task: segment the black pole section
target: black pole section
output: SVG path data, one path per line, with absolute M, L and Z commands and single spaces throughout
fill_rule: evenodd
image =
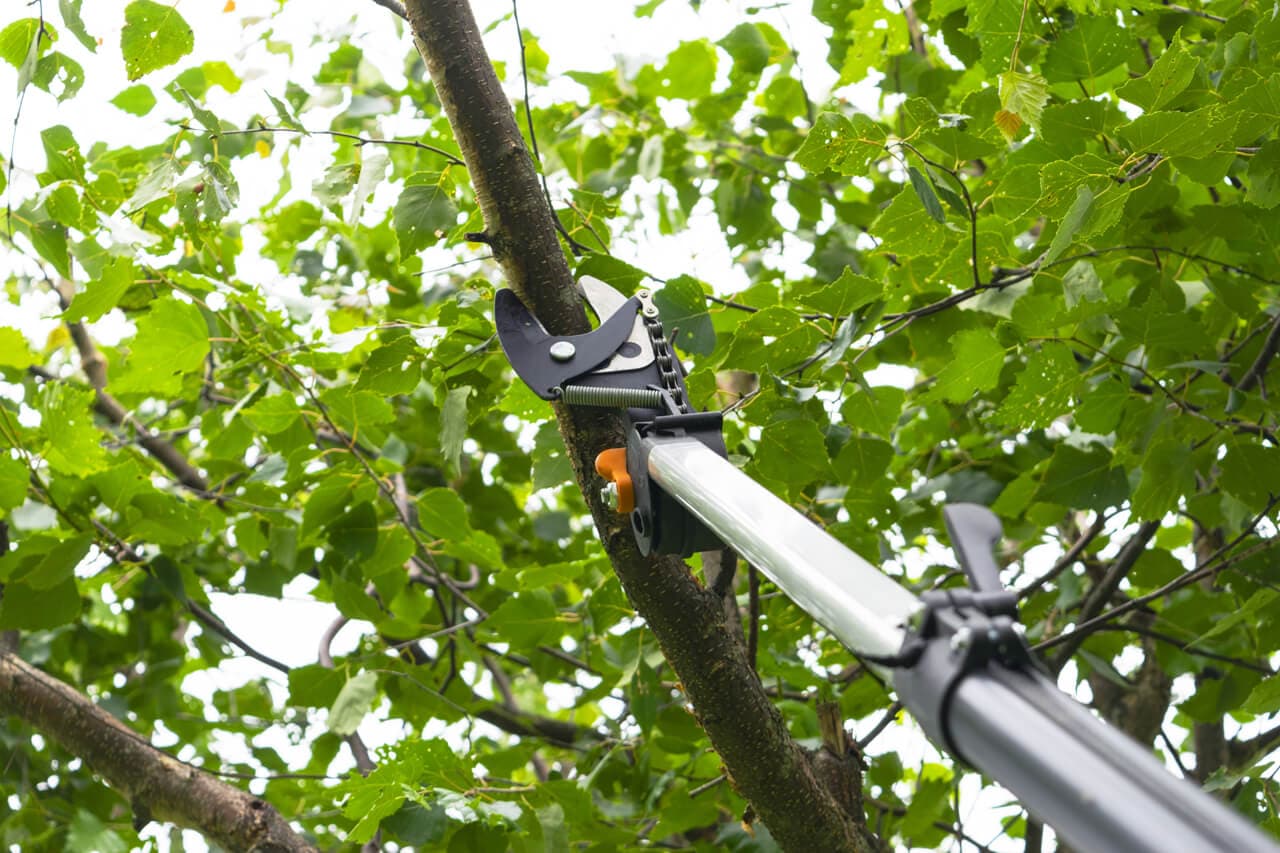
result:
M 1031 813 L 1055 829 L 1073 849 L 1103 853 L 1276 853 L 1278 846 L 1244 818 L 1191 783 L 1171 775 L 1146 749 L 1095 717 L 1038 673 L 993 666 L 965 677 L 954 689 L 948 722 L 951 735 L 967 761 L 1011 790 Z

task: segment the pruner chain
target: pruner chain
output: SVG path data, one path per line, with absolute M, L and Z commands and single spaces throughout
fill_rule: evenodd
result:
M 662 384 L 662 388 L 671 398 L 680 413 L 689 413 L 691 409 L 685 396 L 674 354 L 665 337 L 664 329 L 659 318 L 659 313 L 653 302 L 651 290 L 641 289 L 635 293 L 641 304 L 641 314 L 654 354 Z

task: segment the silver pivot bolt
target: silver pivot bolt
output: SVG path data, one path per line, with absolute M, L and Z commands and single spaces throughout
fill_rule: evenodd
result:
M 559 362 L 566 362 L 572 359 L 576 353 L 576 348 L 570 341 L 558 341 L 551 345 L 549 352 L 552 359 Z
M 608 482 L 600 491 L 600 498 L 603 504 L 611 510 L 617 511 L 619 504 L 619 495 L 616 483 L 612 482 Z

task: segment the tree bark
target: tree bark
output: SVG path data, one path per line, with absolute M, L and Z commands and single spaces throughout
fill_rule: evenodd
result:
M 111 786 L 128 800 L 135 815 L 135 825 L 140 826 L 154 819 L 197 831 L 228 850 L 261 853 L 291 853 L 317 849 L 295 832 L 274 808 L 261 799 L 228 784 L 151 746 L 146 740 L 67 685 L 24 662 L 13 653 L 0 653 L 0 713 L 17 717 L 88 764 Z
M 599 450 L 624 444 L 621 419 L 609 410 L 572 409 L 557 405 L 556 414 L 569 456 L 605 548 L 632 604 L 653 632 L 693 704 L 695 715 L 718 751 L 733 782 L 784 849 L 795 851 L 868 851 L 877 846 L 862 814 L 848 814 L 815 776 L 806 752 L 790 737 L 783 720 L 765 694 L 739 642 L 730 634 L 720 598 L 699 584 L 682 560 L 669 557 L 646 560 L 638 551 L 626 519 L 602 506 L 593 461 Z M 465 0 L 411 0 L 405 4 L 411 29 L 464 157 L 486 225 L 483 236 L 503 269 L 508 283 L 551 334 L 579 334 L 590 329 L 532 161 L 484 47 L 471 10 Z

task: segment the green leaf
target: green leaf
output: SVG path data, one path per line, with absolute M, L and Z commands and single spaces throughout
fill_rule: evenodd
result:
M 301 413 L 293 397 L 285 392 L 264 397 L 240 413 L 253 428 L 268 435 L 272 435 L 282 432 L 292 426 Z
M 1180 496 L 1193 493 L 1195 484 L 1195 470 L 1190 451 L 1186 446 L 1179 442 L 1166 439 L 1152 444 L 1144 455 L 1139 482 L 1133 494 L 1131 504 L 1134 515 L 1141 520 L 1160 520 L 1169 512 L 1176 509 Z
M 817 480 L 828 480 L 834 475 L 822 434 L 812 421 L 793 419 L 770 424 L 763 431 L 752 465 L 761 476 L 791 486 L 803 486 Z
M 958 233 L 950 230 L 931 216 L 918 201 L 915 192 L 904 189 L 895 196 L 893 200 L 871 227 L 870 232 L 883 241 L 882 249 L 906 256 L 926 256 L 942 252 L 949 243 L 956 240 Z
M 1128 497 L 1128 482 L 1122 469 L 1113 465 L 1112 455 L 1105 448 L 1093 446 L 1083 450 L 1064 443 L 1058 445 L 1033 500 L 1057 504 L 1074 509 L 1091 509 L 1099 511 L 1118 506 Z
M 964 402 L 976 391 L 990 391 L 996 387 L 1005 361 L 1006 350 L 997 340 L 994 331 L 985 329 L 967 329 L 955 338 L 953 356 L 939 375 L 936 386 L 936 393 L 944 399 L 954 402 Z
M 768 42 L 761 30 L 760 26 L 754 23 L 741 23 L 736 26 L 717 43 L 733 58 L 735 72 L 744 72 L 751 75 L 759 75 L 768 64 L 771 52 Z
M 1047 81 L 1039 75 L 1010 70 L 999 75 L 999 82 L 1001 111 L 996 114 L 996 125 L 1007 138 L 1012 140 L 1024 122 L 1034 130 L 1039 131 L 1044 108 L 1049 96 Z
M 549 592 L 542 589 L 524 591 L 506 600 L 494 610 L 483 624 L 486 630 L 501 641 L 511 643 L 514 648 L 531 649 L 549 640 L 562 629 L 556 606 Z
M 123 295 L 133 284 L 135 280 L 133 262 L 128 258 L 119 257 L 108 260 L 100 274 L 90 279 L 83 291 L 75 295 L 63 316 L 67 322 L 86 320 L 91 322 L 96 321 L 116 306 Z
M 654 296 L 655 304 L 659 311 L 666 333 L 669 337 L 673 329 L 679 328 L 678 347 L 689 353 L 703 355 L 710 354 L 715 348 L 716 334 L 708 312 L 702 283 L 690 276 L 682 275 L 669 280 Z
M 101 445 L 103 436 L 93 424 L 92 408 L 94 395 L 91 391 L 60 383 L 50 383 L 44 388 L 39 405 L 42 421 L 41 427 L 46 439 L 43 454 L 51 468 L 62 473 L 79 476 L 102 470 L 107 466 L 107 456 Z
M 211 111 L 197 103 L 193 96 L 180 86 L 174 86 L 171 90 L 180 101 L 186 105 L 193 115 L 205 129 L 212 133 L 218 133 L 221 128 L 221 123 L 215 114 Z
M 1089 216 L 1094 202 L 1093 192 L 1086 185 L 1077 187 L 1075 200 L 1055 233 L 1044 259 L 1045 264 L 1053 262 L 1069 247 Z
M 4 454 L 0 454 L 0 513 L 22 506 L 25 501 L 29 482 L 30 472 L 25 464 Z
M 0 367 L 7 367 L 23 370 L 37 363 L 37 356 L 32 351 L 25 337 L 19 330 L 9 327 L 0 326 Z
M 663 94 L 668 97 L 693 100 L 705 97 L 710 94 L 716 73 L 717 55 L 712 45 L 705 40 L 685 41 L 670 54 L 660 76 L 663 83 Z
M 410 336 L 401 336 L 374 350 L 369 356 L 359 374 L 356 385 L 357 389 L 390 395 L 411 393 L 421 381 L 421 354 Z
M 1051 44 L 1042 67 L 1045 79 L 1052 83 L 1083 81 L 1088 82 L 1125 63 L 1132 46 L 1132 35 L 1117 24 L 1114 18 L 1090 15 L 1077 18 L 1076 25 L 1064 33 Z
M 796 292 L 796 298 L 803 305 L 836 318 L 843 317 L 881 298 L 884 290 L 883 284 L 864 275 L 855 274 L 847 265 L 840 276 L 834 281 L 827 284 L 819 284 L 816 289 Z
M 450 468 L 455 471 L 459 469 L 461 455 L 467 432 L 467 400 L 475 390 L 470 386 L 463 386 L 449 390 L 441 410 L 441 452 Z
M 94 853 L 127 853 L 129 847 L 121 837 L 90 812 L 78 808 L 69 828 L 67 836 L 67 849 L 81 851 L 94 851 Z
M 363 671 L 348 679 L 339 692 L 329 711 L 327 725 L 329 731 L 344 737 L 355 733 L 363 719 L 369 712 L 377 695 L 377 676 L 375 672 Z
M 46 591 L 62 584 L 73 577 L 74 570 L 87 554 L 93 543 L 92 536 L 85 534 L 64 540 L 53 547 L 33 566 L 15 579 L 37 591 Z
M 1053 342 L 1044 345 L 1039 351 L 1032 354 L 1024 370 L 1019 373 L 1010 392 L 997 411 L 997 419 L 1009 426 L 1026 429 L 1044 428 L 1070 410 L 1072 397 L 1079 380 L 1078 370 L 1071 349 L 1064 344 Z
M 1271 140 L 1261 147 L 1250 161 L 1247 174 L 1249 179 L 1248 200 L 1253 204 L 1264 209 L 1271 210 L 1280 204 L 1280 140 Z
M 1225 456 L 1221 461 L 1218 485 L 1226 492 L 1250 504 L 1265 504 L 1275 494 L 1280 494 L 1280 448 L 1237 442 L 1230 445 Z
M 946 215 L 928 179 L 914 167 L 909 167 L 908 172 L 912 186 L 928 214 L 939 223 L 945 223 Z
M 51 588 L 38 590 L 24 583 L 16 582 L 7 584 L 0 602 L 0 630 L 14 629 L 31 631 L 52 629 L 74 621 L 80 616 L 81 602 L 75 579 L 68 578 Z
M 1229 145 L 1236 121 L 1215 105 L 1190 112 L 1159 111 L 1147 113 L 1118 128 L 1116 133 L 1134 154 L 1146 153 L 1159 154 L 1168 157 L 1204 157 Z
M 1242 710 L 1256 715 L 1273 714 L 1280 710 L 1280 676 L 1273 675 L 1259 682 L 1252 690 L 1242 706 Z
M 885 131 L 869 117 L 858 113 L 849 118 L 834 112 L 825 112 L 820 114 L 793 157 L 796 163 L 810 173 L 820 173 L 829 169 L 845 175 L 860 175 L 866 172 L 874 161 L 884 155 L 884 146 L 887 139 Z
M 1102 283 L 1092 263 L 1087 260 L 1079 260 L 1071 266 L 1063 278 L 1064 299 L 1069 310 L 1083 303 L 1105 302 L 1106 296 L 1102 288 Z
M 129 81 L 135 81 L 147 73 L 174 63 L 192 51 L 194 44 L 193 30 L 174 8 L 151 0 L 133 0 L 125 10 L 125 24 L 121 33 L 121 49 L 125 62 L 125 67 Z
M 63 22 L 69 32 L 88 50 L 92 53 L 96 53 L 97 45 L 96 39 L 88 33 L 81 17 L 82 0 L 59 0 L 59 7 Z
M 144 393 L 171 396 L 180 392 L 185 376 L 200 371 L 210 351 L 209 330 L 204 316 L 196 305 L 180 301 L 173 297 L 165 297 L 152 303 L 150 311 L 137 321 L 138 333 L 131 343 L 127 370 L 111 381 L 111 390 L 120 393 Z
M 342 516 L 329 524 L 326 531 L 327 537 L 336 550 L 350 562 L 363 562 L 375 552 L 378 542 L 378 521 L 376 512 L 370 502 L 364 501 L 357 504 Z
M 410 182 L 402 191 L 394 209 L 394 227 L 402 259 L 437 243 L 455 224 L 458 212 L 452 197 L 452 181 L 447 181 L 443 173 L 419 173 L 409 178 Z
M 1200 59 L 1184 50 L 1180 37 L 1175 36 L 1174 40 L 1143 76 L 1129 82 L 1115 90 L 1117 95 L 1149 112 L 1157 111 L 1168 104 L 1184 91 L 1191 82 L 1200 63 Z
M 28 63 L 29 56 L 34 62 L 33 48 L 37 48 L 36 37 L 40 27 L 40 20 L 34 17 L 16 20 L 0 31 L 0 57 L 18 70 Z M 51 42 L 54 38 L 50 35 L 41 40 Z M 26 85 L 20 81 L 19 93 Z M 45 45 L 41 45 L 39 49 L 43 51 Z

